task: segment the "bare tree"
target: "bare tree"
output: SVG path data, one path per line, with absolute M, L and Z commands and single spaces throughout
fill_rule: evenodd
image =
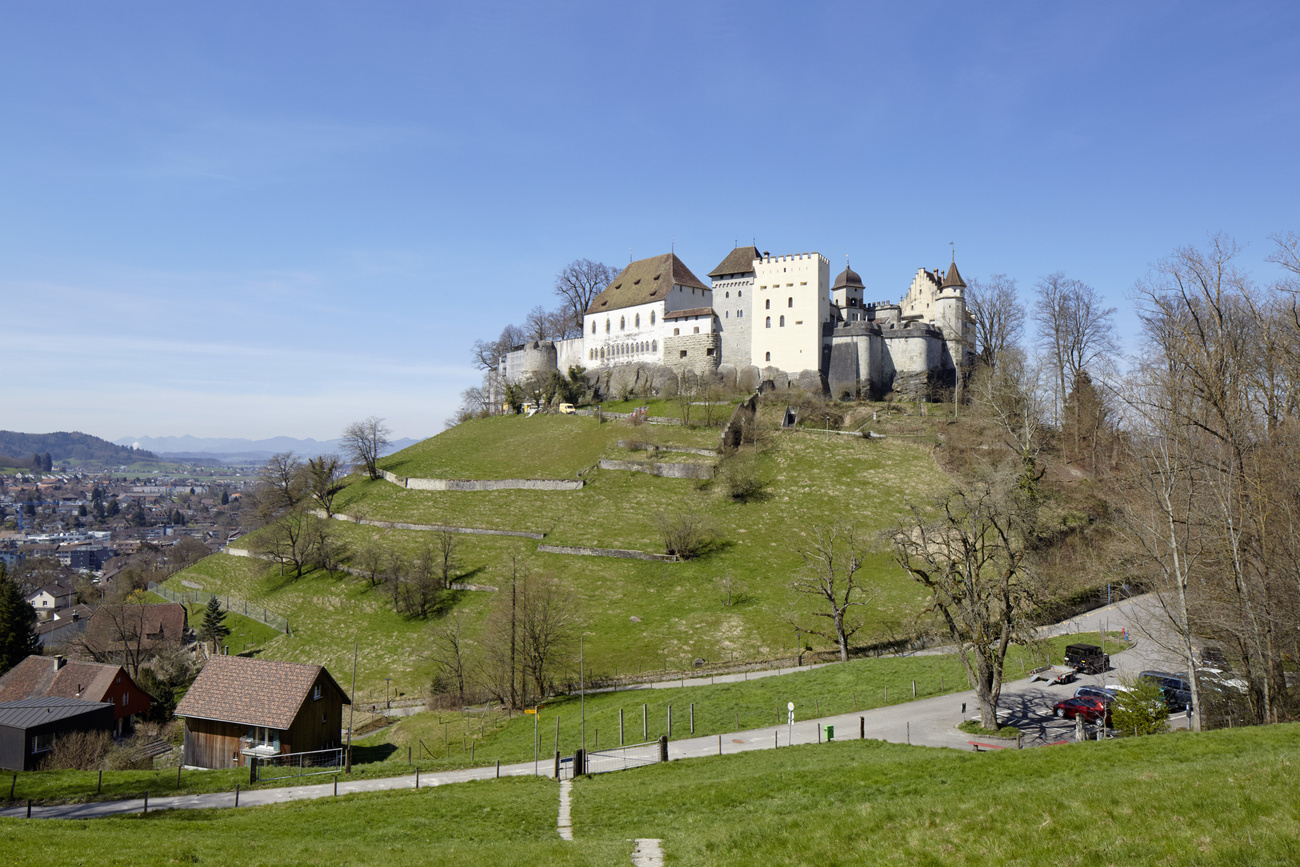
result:
M 684 509 L 675 511 L 659 513 L 656 517 L 656 522 L 665 546 L 665 553 L 682 560 L 691 559 L 700 555 L 712 544 L 716 536 L 715 530 L 707 517 L 696 512 L 692 509 Z
M 538 304 L 526 316 L 523 330 L 526 340 L 555 341 L 581 335 L 581 323 L 574 329 L 574 321 L 565 307 L 554 311 L 548 311 Z
M 472 656 L 472 644 L 468 637 L 468 628 L 462 612 L 455 610 L 448 615 L 435 626 L 431 633 L 432 657 L 438 671 L 435 677 L 435 684 L 441 681 L 443 689 L 434 691 L 453 692 L 458 701 L 464 701 L 474 663 Z
M 1101 297 L 1093 287 L 1057 272 L 1041 279 L 1037 285 L 1037 298 L 1031 315 L 1038 327 L 1037 343 L 1049 360 L 1053 371 L 1055 388 L 1054 419 L 1060 425 L 1068 385 L 1078 372 L 1094 364 L 1104 354 L 1117 352 L 1113 320 L 1115 308 L 1103 308 Z
M 968 309 L 975 321 L 975 349 L 979 364 L 993 368 L 1008 348 L 1019 346 L 1023 336 L 1025 309 L 1018 296 L 1016 281 L 1004 274 L 994 274 L 985 281 L 968 278 L 966 296 Z
M 553 680 L 556 669 L 566 667 L 574 657 L 580 623 L 579 609 L 576 594 L 549 575 L 526 575 L 520 586 L 516 609 L 523 672 L 531 683 L 531 696 L 539 699 L 553 692 Z M 523 700 L 529 700 L 526 691 Z
M 298 507 L 309 492 L 309 479 L 302 461 L 290 451 L 273 455 L 263 466 L 259 474 L 256 500 L 260 519 L 264 522 L 272 520 L 284 511 Z
M 459 542 L 458 534 L 448 530 L 439 530 L 435 535 L 435 555 L 438 572 L 443 588 L 450 589 L 453 577 L 459 566 L 458 556 Z
M 337 455 L 329 454 L 309 459 L 306 466 L 307 489 L 312 497 L 325 511 L 327 516 L 333 516 L 332 504 L 335 498 L 346 486 L 343 480 L 343 469 L 341 460 Z
M 930 593 L 930 608 L 947 627 L 979 700 L 982 726 L 991 730 L 999 727 L 997 715 L 1006 652 L 1013 641 L 1024 637 L 1030 588 L 1025 569 L 1026 548 L 1023 509 L 1016 501 L 1014 479 L 985 477 L 940 497 L 932 512 L 910 504 L 908 517 L 896 527 L 892 540 L 896 561 Z
M 593 298 L 606 288 L 620 272 L 613 267 L 587 259 L 578 259 L 570 263 L 557 275 L 555 283 L 555 293 L 563 301 L 562 306 L 578 335 L 582 332 L 583 317 Z
M 835 642 L 839 649 L 841 661 L 848 661 L 850 640 L 863 624 L 862 618 L 855 615 L 854 609 L 867 605 L 875 595 L 875 590 L 866 586 L 860 573 L 866 553 L 866 548 L 855 527 L 850 524 L 815 525 L 808 530 L 812 540 L 798 551 L 805 564 L 791 584 L 797 603 L 810 599 L 813 608 L 807 615 L 792 608 L 790 619 L 802 632 L 818 635 Z M 824 620 L 825 626 L 816 625 Z
M 372 588 L 378 586 L 384 579 L 386 564 L 386 553 L 382 546 L 372 540 L 358 550 L 355 562 L 355 566 Z
M 371 480 L 379 479 L 377 461 L 381 453 L 389 444 L 391 431 L 380 417 L 370 416 L 364 420 L 347 425 L 342 437 L 342 444 L 346 454 L 355 464 L 364 466 Z
M 261 555 L 278 564 L 280 576 L 284 578 L 286 566 L 292 569 L 292 577 L 297 578 L 320 563 L 322 541 L 329 537 L 323 521 L 304 509 L 291 509 L 284 512 L 260 533 L 255 550 Z

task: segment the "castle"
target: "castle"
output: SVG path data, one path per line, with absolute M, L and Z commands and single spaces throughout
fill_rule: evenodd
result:
M 502 357 L 498 371 L 500 382 L 515 382 L 580 365 L 608 385 L 613 377 L 659 383 L 685 376 L 718 378 L 732 388 L 748 391 L 769 380 L 776 386 L 824 390 L 836 398 L 883 397 L 892 391 L 917 395 L 954 384 L 956 371 L 974 352 L 974 321 L 966 306 L 965 285 L 954 261 L 947 271 L 919 269 L 901 301 L 864 302 L 864 285 L 858 274 L 848 267 L 831 283 L 828 259 L 816 252 L 773 256 L 751 246 L 734 248 L 708 275 L 711 285 L 706 285 L 672 252 L 630 263 L 589 305 L 584 315 L 582 336 L 560 341 L 532 341 Z

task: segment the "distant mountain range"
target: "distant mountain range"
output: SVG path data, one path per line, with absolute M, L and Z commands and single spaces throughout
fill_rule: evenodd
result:
M 244 438 L 203 438 L 186 435 L 178 437 L 123 437 L 115 441 L 117 445 L 146 449 L 165 459 L 192 457 L 211 458 L 224 458 L 234 460 L 264 460 L 275 454 L 291 451 L 302 457 L 314 457 L 322 454 L 343 453 L 341 439 L 320 441 L 310 438 L 301 439 L 282 436 L 256 440 Z M 420 441 L 415 439 L 404 438 L 392 441 L 382 454 L 394 452 Z

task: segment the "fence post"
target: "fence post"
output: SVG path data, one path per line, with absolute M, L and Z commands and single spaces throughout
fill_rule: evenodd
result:
M 338 775 L 336 774 L 333 778 L 333 795 L 337 798 L 337 791 Z M 417 778 L 417 789 L 418 787 L 418 776 Z
M 32 799 L 27 799 L 26 817 L 29 821 L 31 817 Z
M 619 740 L 620 746 L 624 746 L 624 711 L 621 707 L 619 710 L 619 726 L 620 738 Z
M 917 696 L 917 692 L 916 681 L 912 679 L 912 686 L 914 700 Z
M 14 800 L 14 793 L 16 785 L 17 774 L 15 773 L 13 776 L 11 783 L 11 789 L 10 793 L 9 800 Z M 102 769 L 100 772 L 100 780 L 102 783 Z
M 147 814 L 148 810 L 148 802 L 149 792 L 146 790 L 144 793 L 143 814 Z
M 693 736 L 695 732 L 694 709 L 694 704 L 693 701 L 690 705 L 690 732 Z
M 177 778 L 176 787 L 179 791 L 181 784 L 181 772 L 183 766 L 178 764 L 177 773 Z
M 648 741 L 648 705 L 643 702 L 643 742 Z
M 102 774 L 103 772 L 101 768 L 98 773 L 97 786 L 97 794 L 100 794 L 102 791 Z M 13 792 L 11 787 L 10 801 L 13 799 Z M 15 782 L 16 780 L 16 774 L 15 776 Z
M 561 760 L 559 751 L 557 750 L 554 756 L 554 778 L 558 781 L 560 778 L 560 766 Z
M 235 800 L 234 806 L 238 808 L 239 800 L 240 788 L 240 784 L 236 783 Z
M 250 774 L 249 781 L 250 785 L 257 783 L 257 767 L 258 757 L 254 755 L 249 757 L 249 762 Z
M 578 748 L 575 752 L 573 758 L 573 775 L 575 779 L 585 772 L 586 759 L 585 750 Z
M 861 715 L 859 719 L 860 723 L 860 739 L 865 739 L 865 717 Z
M 722 735 L 718 735 L 718 752 L 720 756 L 722 753 Z
M 668 736 L 664 735 L 659 738 L 659 758 L 660 762 L 668 762 Z

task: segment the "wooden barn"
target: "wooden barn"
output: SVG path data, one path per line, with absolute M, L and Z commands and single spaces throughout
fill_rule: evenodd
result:
M 175 710 L 175 715 L 184 719 L 183 764 L 196 767 L 225 768 L 247 765 L 249 757 L 265 757 L 342 747 L 342 707 L 351 701 L 323 666 L 232 656 L 211 657 Z

